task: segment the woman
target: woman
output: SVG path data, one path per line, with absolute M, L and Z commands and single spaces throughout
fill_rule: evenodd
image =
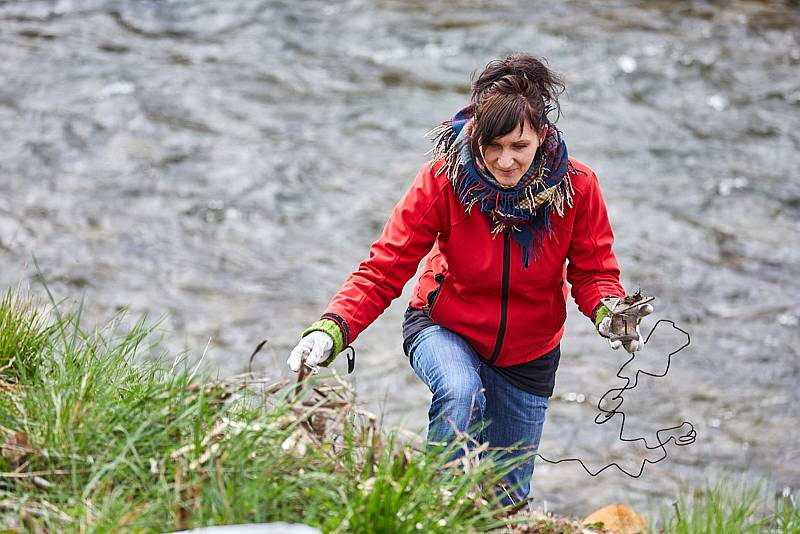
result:
M 523 53 L 489 63 L 473 84 L 470 104 L 433 131 L 435 144 L 433 159 L 422 166 L 407 194 L 396 205 L 382 233 L 357 271 L 349 276 L 318 322 L 308 328 L 287 362 L 294 372 L 304 365 L 328 364 L 386 309 L 425 257 L 425 263 L 403 321 L 404 349 L 415 372 L 432 391 L 428 437 L 430 443 L 447 442 L 455 433 L 478 429 L 476 439 L 504 451 L 505 458 L 526 454 L 529 458 L 505 477 L 509 487 L 506 504 L 526 498 L 549 398 L 552 394 L 566 312 L 567 281 L 580 311 L 593 320 L 608 337 L 609 311 L 600 301 L 607 297 L 625 297 L 612 247 L 613 237 L 597 178 L 591 169 L 569 156 L 561 133 L 547 117 L 559 109 L 557 98 L 565 86 L 540 60 Z M 623 343 L 629 352 L 637 351 L 641 342 L 637 331 Z M 612 345 L 615 349 L 623 342 L 614 338 Z

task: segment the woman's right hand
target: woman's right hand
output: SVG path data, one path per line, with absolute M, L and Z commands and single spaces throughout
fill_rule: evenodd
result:
M 332 337 L 325 332 L 317 330 L 311 332 L 304 336 L 291 352 L 287 362 L 290 368 L 294 372 L 298 372 L 304 363 L 310 367 L 315 367 L 324 362 L 330 358 L 334 345 L 334 341 Z

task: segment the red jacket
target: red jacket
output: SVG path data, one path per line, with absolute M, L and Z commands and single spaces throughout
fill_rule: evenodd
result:
M 350 343 L 383 312 L 417 270 L 420 260 L 425 256 L 425 265 L 414 290 L 409 306 L 428 309 L 433 321 L 465 338 L 481 357 L 499 366 L 508 366 L 530 361 L 548 352 L 561 341 L 566 313 L 565 301 L 568 291 L 564 282 L 565 276 L 580 311 L 590 317 L 602 297 L 625 295 L 619 281 L 619 268 L 612 250 L 613 235 L 597 178 L 593 171 L 575 160 L 571 160 L 577 172 L 571 176 L 574 193 L 573 207 L 566 207 L 563 219 L 552 211 L 551 218 L 554 234 L 545 238 L 543 250 L 527 269 L 523 269 L 520 248 L 508 234 L 491 236 L 487 217 L 475 208 L 468 216 L 444 173 L 434 176 L 442 162 L 430 162 L 423 165 L 410 188 L 395 207 L 379 239 L 371 246 L 369 255 L 347 279 L 329 304 L 323 317 L 336 319 L 343 331 L 345 345 Z M 438 288 L 439 292 L 430 308 L 427 297 Z

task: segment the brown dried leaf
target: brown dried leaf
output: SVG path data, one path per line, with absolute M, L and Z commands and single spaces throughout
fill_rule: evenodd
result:
M 13 468 L 16 468 L 23 464 L 26 459 L 35 451 L 30 445 L 26 434 L 20 430 L 10 435 L 4 444 L 0 445 L 0 454 L 9 460 Z

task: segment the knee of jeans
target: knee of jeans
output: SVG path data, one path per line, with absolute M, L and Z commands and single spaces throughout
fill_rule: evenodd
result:
M 437 385 L 433 393 L 433 402 L 447 407 L 451 411 L 455 410 L 467 412 L 476 410 L 482 414 L 485 407 L 485 398 L 480 380 L 446 380 Z

